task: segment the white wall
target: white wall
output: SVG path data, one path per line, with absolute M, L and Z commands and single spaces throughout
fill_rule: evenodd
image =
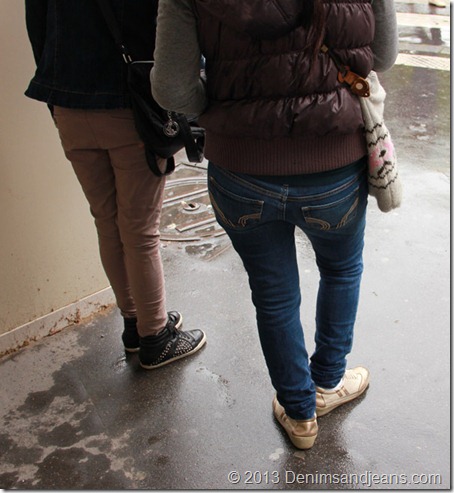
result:
M 26 98 L 23 94 L 34 72 L 34 62 L 26 33 L 24 2 L 19 0 L 0 0 L 0 197 L 0 355 L 2 351 L 2 335 L 108 287 L 108 283 L 100 263 L 95 230 L 88 206 L 70 165 L 63 154 L 56 129 L 45 104 Z

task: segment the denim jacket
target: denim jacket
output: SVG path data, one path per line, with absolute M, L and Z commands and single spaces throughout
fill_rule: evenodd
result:
M 96 109 L 126 108 L 130 106 L 126 85 L 127 68 L 95 0 L 25 0 L 27 29 L 37 67 L 36 72 L 25 93 L 30 98 L 45 102 L 50 106 L 54 105 L 71 108 Z M 134 59 L 149 60 L 153 58 L 158 0 L 111 0 L 113 9 L 123 34 L 123 39 Z

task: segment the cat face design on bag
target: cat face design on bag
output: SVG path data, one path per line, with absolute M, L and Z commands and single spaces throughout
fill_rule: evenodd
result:
M 378 175 L 385 167 L 392 164 L 394 155 L 394 145 L 390 139 L 385 138 L 385 139 L 378 143 L 377 144 L 369 155 L 369 165 L 370 169 L 374 169 Z

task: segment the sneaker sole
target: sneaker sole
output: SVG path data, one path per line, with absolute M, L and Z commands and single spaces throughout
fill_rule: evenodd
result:
M 327 414 L 332 411 L 338 407 L 354 400 L 360 396 L 368 389 L 369 385 L 369 380 L 368 380 L 366 385 L 363 390 L 358 393 L 352 394 L 346 397 L 334 404 L 328 407 L 320 408 L 316 407 L 316 413 L 318 417 L 323 416 Z
M 289 434 L 289 437 L 294 446 L 300 449 L 304 450 L 312 448 L 315 442 L 316 438 L 316 436 L 312 437 L 300 437 L 290 436 Z
M 124 350 L 129 353 L 135 353 L 139 352 L 140 347 L 134 348 L 130 348 L 124 347 Z
M 140 361 L 140 366 L 145 369 L 150 370 L 158 368 L 166 365 L 191 355 L 198 351 L 206 342 L 206 337 L 205 332 L 202 339 L 196 347 L 189 352 L 179 356 L 173 358 L 163 362 L 157 365 L 146 365 L 141 362 Z

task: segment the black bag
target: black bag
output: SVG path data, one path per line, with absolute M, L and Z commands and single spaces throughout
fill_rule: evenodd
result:
M 158 177 L 172 173 L 175 168 L 174 154 L 185 148 L 189 162 L 202 162 L 203 156 L 204 138 L 205 134 L 204 129 L 198 126 L 196 120 L 189 120 L 185 115 L 165 110 L 159 106 L 152 96 L 150 82 L 150 73 L 154 61 L 133 61 L 121 37 L 121 32 L 111 7 L 109 0 L 97 0 L 99 6 L 128 69 L 128 86 L 136 129 L 144 143 L 148 165 Z M 156 155 L 167 160 L 165 172 L 160 170 L 157 164 Z
M 196 120 L 188 120 L 184 115 L 162 109 L 153 98 L 151 92 L 149 75 L 154 61 L 136 61 L 128 64 L 128 83 L 136 128 L 145 145 L 149 164 L 155 162 L 155 154 L 167 160 L 167 169 L 164 175 L 174 171 L 175 165 L 173 156 L 184 147 L 189 161 L 194 163 L 203 161 L 204 130 L 198 126 Z M 157 167 L 155 163 L 152 167 L 154 173 Z

